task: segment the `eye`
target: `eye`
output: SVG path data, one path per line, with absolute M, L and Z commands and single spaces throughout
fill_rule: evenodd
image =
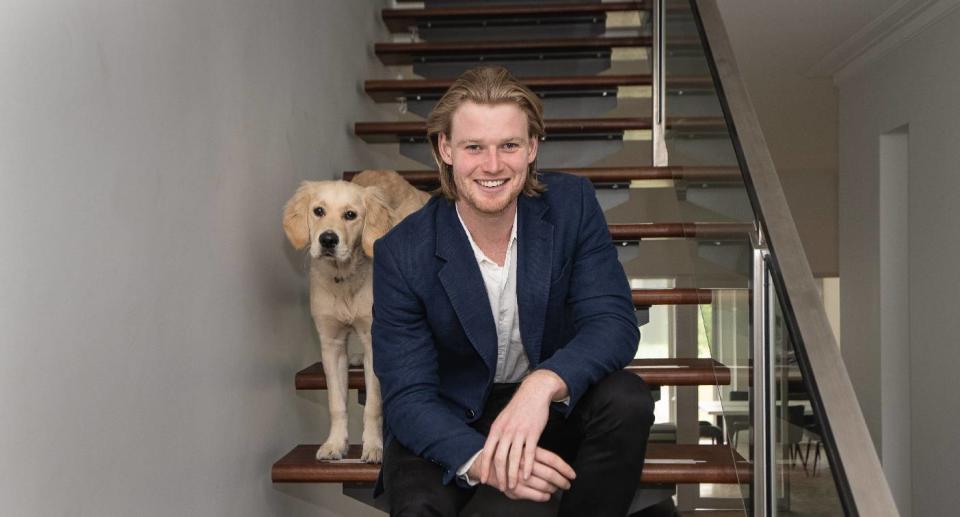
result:
M 520 148 L 519 144 L 514 142 L 511 142 L 503 144 L 503 148 L 506 150 L 511 151 L 516 150 Z
M 319 217 L 323 217 L 325 214 L 325 210 L 321 207 L 315 207 L 313 211 L 316 216 Z
M 352 220 L 356 219 L 357 215 L 356 211 L 350 210 L 349 210 L 345 212 L 344 211 L 343 218 L 347 220 Z
M 466 150 L 469 152 L 476 152 L 480 151 L 481 147 L 479 145 L 475 144 L 471 144 L 466 146 Z

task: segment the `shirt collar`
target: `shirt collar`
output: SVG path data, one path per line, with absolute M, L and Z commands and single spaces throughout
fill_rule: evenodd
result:
M 488 258 L 479 247 L 474 240 L 469 230 L 464 222 L 456 204 L 454 204 L 459 221 L 463 228 L 474 253 L 476 260 L 480 263 L 485 261 L 496 265 L 496 262 Z M 510 238 L 507 249 L 509 253 L 517 238 L 517 223 L 519 210 L 515 210 L 514 218 L 511 230 Z

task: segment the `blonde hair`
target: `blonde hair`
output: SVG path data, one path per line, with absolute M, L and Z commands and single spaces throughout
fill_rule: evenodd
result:
M 452 167 L 442 160 L 439 148 L 439 136 L 442 132 L 449 141 L 451 137 L 452 116 L 459 107 L 467 101 L 482 105 L 493 105 L 511 102 L 516 104 L 527 117 L 528 125 L 528 137 L 540 139 L 545 135 L 542 103 L 534 93 L 512 76 L 506 68 L 499 66 L 483 66 L 470 69 L 460 75 L 433 108 L 427 119 L 427 135 L 432 147 L 432 153 L 439 169 L 440 183 L 440 192 L 448 199 L 454 201 L 459 198 L 454 180 Z M 538 180 L 535 159 L 529 166 L 522 193 L 528 196 L 535 196 L 546 190 L 546 186 Z

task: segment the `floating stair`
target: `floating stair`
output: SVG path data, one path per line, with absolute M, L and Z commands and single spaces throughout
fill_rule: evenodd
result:
M 712 359 L 674 359 L 635 359 L 624 369 L 642 377 L 646 383 L 652 386 L 666 386 L 729 385 L 731 377 L 730 370 L 722 364 Z M 295 379 L 295 387 L 299 390 L 327 390 L 327 384 L 321 363 L 317 362 L 297 373 Z M 362 367 L 351 367 L 348 371 L 348 389 L 364 389 L 365 385 Z
M 649 139 L 642 135 L 633 135 L 629 132 L 649 131 L 652 126 L 650 117 L 622 118 L 545 119 L 546 140 L 574 140 Z M 368 143 L 417 143 L 426 142 L 426 121 L 411 121 L 383 122 L 357 122 L 354 126 L 354 134 Z M 706 136 L 726 133 L 726 126 L 722 117 L 667 117 L 666 130 L 686 136 Z
M 389 30 L 394 33 L 403 33 L 415 28 L 455 28 L 474 27 L 479 28 L 527 25 L 543 25 L 565 23 L 575 23 L 584 21 L 596 23 L 605 21 L 609 13 L 626 13 L 647 11 L 651 8 L 647 2 L 621 2 L 582 4 L 560 4 L 552 3 L 517 5 L 479 5 L 459 7 L 437 7 L 414 9 L 383 9 L 382 19 Z
M 646 459 L 641 478 L 641 483 L 654 484 L 698 483 L 719 483 L 732 484 L 749 482 L 752 468 L 747 461 L 730 447 L 707 445 L 683 445 L 659 443 L 648 443 Z M 314 458 L 319 445 L 308 444 L 297 446 L 272 466 L 271 473 L 273 482 L 306 483 L 356 483 L 373 484 L 377 479 L 381 465 L 360 463 L 360 445 L 352 445 L 345 460 L 335 461 L 321 461 Z
M 651 46 L 651 36 L 620 36 L 615 37 L 562 38 L 552 39 L 495 41 L 393 42 L 375 43 L 374 52 L 384 65 L 408 65 L 416 63 L 461 62 L 500 62 L 516 60 L 536 60 L 578 58 L 610 58 L 615 49 L 638 48 L 647 48 Z M 673 51 L 699 47 L 699 42 L 695 37 L 668 38 L 668 44 Z M 623 58 L 634 57 L 626 54 Z
M 637 223 L 635 224 L 612 224 L 608 225 L 612 240 L 618 243 L 639 241 L 645 239 L 682 238 L 719 240 L 746 240 L 754 225 L 746 223 Z
M 647 74 L 634 75 L 570 76 L 562 77 L 533 77 L 523 79 L 524 84 L 541 97 L 629 96 L 635 96 L 636 92 L 630 89 L 634 87 L 649 87 L 651 83 L 651 76 Z M 364 82 L 364 91 L 378 103 L 395 102 L 400 99 L 415 100 L 437 100 L 453 84 L 453 79 L 404 79 L 402 80 L 369 80 Z M 667 81 L 667 91 L 697 92 L 713 90 L 712 80 L 705 76 L 685 76 L 681 77 L 670 77 Z
M 634 181 L 659 181 L 663 180 L 682 181 L 697 183 L 739 183 L 743 181 L 739 168 L 726 166 L 710 167 L 671 166 L 666 167 L 638 166 L 636 167 L 600 167 L 578 168 L 562 168 L 557 170 L 586 177 L 597 187 L 627 187 Z M 434 170 L 399 170 L 399 174 L 416 187 L 425 190 L 433 189 L 439 186 L 438 172 Z M 361 171 L 345 171 L 342 178 L 348 181 Z
M 632 299 L 636 308 L 647 308 L 653 305 L 691 305 L 708 304 L 712 303 L 713 290 L 709 289 L 685 288 L 678 288 L 674 289 L 632 289 Z
M 562 154 L 559 163 L 586 164 L 599 161 L 580 149 L 619 149 L 632 154 L 637 149 L 617 142 L 650 139 L 651 118 L 631 116 L 650 113 L 636 101 L 650 97 L 651 76 L 640 72 L 644 64 L 620 62 L 649 60 L 652 39 L 638 30 L 652 4 L 648 1 L 570 2 L 559 0 L 502 1 L 428 0 L 423 8 L 382 10 L 382 19 L 391 33 L 411 32 L 410 42 L 375 43 L 374 52 L 384 65 L 413 65 L 413 73 L 427 78 L 364 81 L 364 92 L 377 103 L 403 102 L 402 109 L 423 115 L 454 81 L 437 77 L 457 76 L 466 67 L 489 62 L 508 66 L 561 117 L 585 117 L 607 112 L 610 105 L 631 117 L 561 118 L 546 120 L 547 142 L 590 141 L 575 148 L 581 162 Z M 743 184 L 737 166 L 625 166 L 560 168 L 556 169 L 589 178 L 596 187 L 607 189 L 599 197 L 614 217 L 620 198 L 629 198 L 631 212 L 607 227 L 625 264 L 640 267 L 641 253 L 667 247 L 684 249 L 684 256 L 655 271 L 662 273 L 680 269 L 722 277 L 726 284 L 700 284 L 680 272 L 672 275 L 684 289 L 631 289 L 632 302 L 638 310 L 655 305 L 692 305 L 713 303 L 714 290 L 690 286 L 739 289 L 740 279 L 732 272 L 714 264 L 716 251 L 733 254 L 754 228 L 738 214 L 718 213 L 702 200 L 709 194 L 723 199 L 730 189 L 697 189 L 693 188 Z M 641 483 L 664 485 L 700 483 L 750 484 L 753 466 L 729 446 L 649 443 Z M 317 461 L 314 456 L 319 445 L 298 445 L 271 467 L 273 482 L 342 483 L 349 487 L 370 486 L 378 477 L 380 465 L 360 463 L 360 446 L 352 445 L 345 461 Z M 730 385 L 732 370 L 714 359 L 636 359 L 625 369 L 641 376 L 651 386 Z M 422 119 L 393 122 L 356 122 L 353 133 L 368 143 L 398 143 L 402 154 L 425 160 L 426 124 Z M 672 116 L 681 113 L 716 113 L 708 110 L 694 112 L 703 101 L 681 103 L 688 110 L 667 111 L 666 129 L 670 138 L 728 136 L 724 119 L 714 116 Z M 700 68 L 679 66 L 689 74 L 666 77 L 666 91 L 677 94 L 713 92 L 712 80 Z M 321 363 L 314 363 L 296 374 L 295 383 L 297 390 L 327 390 Z M 698 55 L 701 50 L 697 36 L 681 36 L 667 28 L 669 55 Z M 438 188 L 437 171 L 426 170 L 397 171 L 420 190 Z M 347 380 L 349 389 L 364 390 L 363 368 L 350 368 Z M 688 1 L 667 1 L 667 12 L 689 12 Z M 357 171 L 346 171 L 342 177 L 349 181 Z M 556 110 L 577 102 L 576 110 Z M 613 190 L 630 188 L 629 196 Z M 679 155 L 689 151 L 681 142 Z M 686 203 L 681 214 L 677 204 Z

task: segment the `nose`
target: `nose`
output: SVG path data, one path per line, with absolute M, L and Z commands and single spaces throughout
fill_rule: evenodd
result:
M 327 249 L 335 247 L 338 243 L 339 239 L 336 233 L 329 230 L 322 233 L 319 237 L 319 242 L 322 247 Z
M 499 164 L 498 149 L 488 149 L 484 161 L 484 172 L 499 172 L 500 169 Z

